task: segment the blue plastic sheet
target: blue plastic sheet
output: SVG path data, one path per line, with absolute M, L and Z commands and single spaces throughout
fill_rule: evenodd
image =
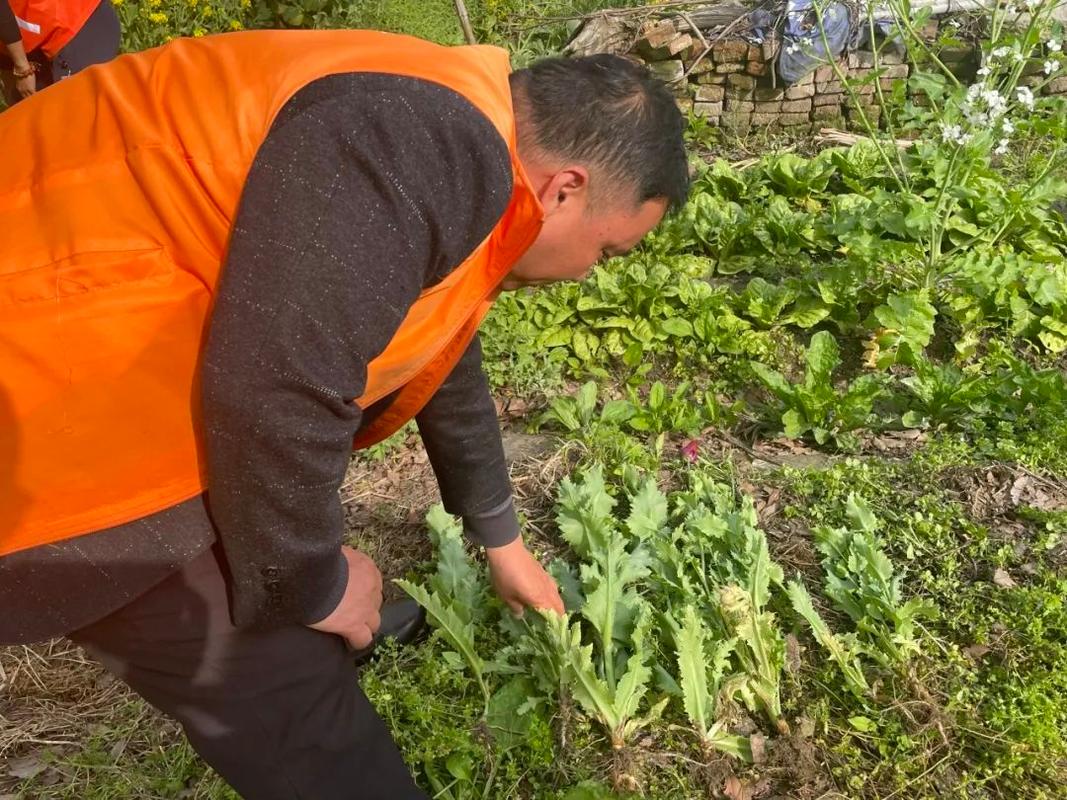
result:
M 818 66 L 838 57 L 850 43 L 852 29 L 849 8 L 841 3 L 828 2 L 822 6 L 822 25 L 826 36 L 820 31 L 818 13 L 813 6 L 812 0 L 788 0 L 782 34 L 783 41 L 778 60 L 777 74 L 786 83 L 794 83 Z

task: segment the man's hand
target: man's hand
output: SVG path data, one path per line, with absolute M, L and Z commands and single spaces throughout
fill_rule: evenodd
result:
M 313 629 L 343 636 L 354 649 L 362 649 L 370 645 L 373 634 L 380 625 L 380 610 L 383 601 L 382 590 L 382 576 L 372 559 L 366 555 L 344 545 L 341 550 L 348 564 L 348 581 L 344 595 L 335 610 L 321 621 L 307 626 Z
M 565 609 L 556 583 L 537 560 L 526 548 L 520 537 L 505 546 L 486 548 L 492 583 L 497 594 L 517 615 L 521 615 L 526 607 L 544 610 L 552 610 L 562 615 Z
M 15 79 L 15 87 L 20 97 L 24 99 L 30 96 L 36 92 L 36 77 L 35 73 L 31 72 L 21 77 Z

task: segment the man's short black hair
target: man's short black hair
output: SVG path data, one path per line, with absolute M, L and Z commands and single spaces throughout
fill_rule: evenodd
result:
M 577 58 L 549 58 L 512 74 L 511 85 L 519 116 L 530 129 L 531 143 L 546 154 L 569 159 L 598 170 L 607 180 L 635 186 L 638 204 L 659 197 L 666 198 L 672 211 L 684 205 L 688 192 L 688 168 L 683 139 L 684 120 L 665 84 L 653 76 L 647 68 L 615 55 L 603 54 Z

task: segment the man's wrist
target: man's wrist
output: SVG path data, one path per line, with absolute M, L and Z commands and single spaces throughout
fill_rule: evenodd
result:
M 490 562 L 511 556 L 517 552 L 525 550 L 525 544 L 520 534 L 509 542 L 501 545 L 491 546 L 486 546 L 485 551 Z

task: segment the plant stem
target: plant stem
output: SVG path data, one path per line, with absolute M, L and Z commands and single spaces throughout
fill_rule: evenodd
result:
M 931 50 L 922 37 L 912 26 L 911 21 L 897 2 L 890 2 L 888 6 L 897 22 L 906 30 L 913 42 L 919 46 L 926 56 L 932 60 L 957 89 L 961 86 L 958 79 Z
M 877 131 L 873 127 L 868 116 L 858 101 L 858 96 L 854 89 L 850 80 L 832 55 L 823 20 L 823 8 L 821 3 L 813 2 L 816 13 L 817 25 L 827 62 L 833 71 L 835 76 L 845 89 L 852 104 L 853 109 L 858 113 L 863 126 L 870 139 L 875 145 L 883 161 L 901 190 L 907 190 L 909 183 L 907 172 L 898 173 L 887 153 Z

